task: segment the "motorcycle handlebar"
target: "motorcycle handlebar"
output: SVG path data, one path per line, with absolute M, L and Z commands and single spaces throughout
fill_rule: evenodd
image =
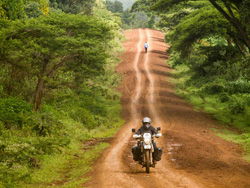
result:
M 133 138 L 137 139 L 142 137 L 142 135 L 135 134 L 134 133 Z
M 153 134 L 152 137 L 153 139 L 154 137 L 158 138 L 162 136 L 162 133 L 155 133 L 157 134 Z M 134 133 L 133 138 L 138 139 L 142 137 L 142 135 L 135 134 Z

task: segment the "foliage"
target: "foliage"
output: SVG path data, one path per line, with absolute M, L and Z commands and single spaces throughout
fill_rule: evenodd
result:
M 29 20 L 24 24 L 19 21 L 13 23 L 11 27 L 6 29 L 1 30 L 1 57 L 0 61 L 6 66 L 6 74 L 12 72 L 12 76 L 5 78 L 2 82 L 7 93 L 15 96 L 19 92 L 26 93 L 25 89 L 29 89 L 31 93 L 27 93 L 26 100 L 32 100 L 28 96 L 35 96 L 33 100 L 35 111 L 39 108 L 43 97 L 52 90 L 59 87 L 71 85 L 71 87 L 91 76 L 101 74 L 102 68 L 106 62 L 105 60 L 107 56 L 103 42 L 110 39 L 114 36 L 109 32 L 109 28 L 103 23 L 92 18 L 87 17 L 62 14 L 53 14 L 46 17 L 42 17 L 36 20 Z M 31 83 L 35 84 L 32 87 L 23 87 Z M 71 82 L 74 78 L 74 84 Z M 28 70 L 29 74 L 26 74 Z
M 49 12 L 48 0 L 1 0 L 0 5 L 0 18 L 13 20 L 20 19 L 28 17 L 36 17 L 42 14 L 46 16 Z
M 1 170 L 0 177 L 0 182 L 7 186 L 12 184 L 13 188 L 19 180 L 27 180 L 30 176 L 30 169 L 36 168 L 40 166 L 39 159 L 41 155 L 52 154 L 56 152 L 60 152 L 60 147 L 69 144 L 69 138 L 65 138 L 65 128 L 63 125 L 53 113 L 44 109 L 42 113 L 32 112 L 32 108 L 31 105 L 19 99 L 13 98 L 9 99 L 2 99 L 0 104 L 1 108 L 1 121 L 0 148 L 0 166 Z
M 32 188 L 34 182 L 44 184 L 41 180 L 45 174 L 34 173 L 46 168 L 51 169 L 48 165 L 55 157 L 65 156 L 64 160 L 55 167 L 61 170 L 70 163 L 67 157 L 74 157 L 82 148 L 82 141 L 97 137 L 111 137 L 122 123 L 120 116 L 120 95 L 115 89 L 120 80 L 119 76 L 114 73 L 114 68 L 119 61 L 116 57 L 121 50 L 120 41 L 123 37 L 119 34 L 121 22 L 119 17 L 106 10 L 104 4 L 100 1 L 91 16 L 87 16 L 84 11 L 77 15 L 62 13 L 59 3 L 53 2 L 55 6 L 49 15 L 42 15 L 40 5 L 35 1 L 23 1 L 25 16 L 16 16 L 14 20 L 0 19 L 0 120 L 0 187 L 20 187 L 21 183 L 25 188 L 30 184 Z M 78 164 L 85 165 L 82 172 L 85 173 L 89 165 L 79 158 Z M 68 167 L 67 172 L 74 171 L 78 167 Z M 58 178 L 62 172 L 53 171 Z M 56 180 L 51 176 L 49 184 Z M 71 5 L 70 11 L 77 13 Z M 59 1 L 63 3 L 69 3 L 73 1 Z M 23 19 L 29 16 L 33 19 Z M 78 178 L 79 184 L 83 181 Z
M 107 10 L 108 10 L 114 13 L 123 13 L 123 4 L 121 2 L 117 1 L 111 2 L 113 1 L 106 1 Z
M 210 11 L 215 11 L 217 15 L 217 18 L 214 17 L 213 14 L 206 12 L 208 13 L 206 21 L 201 19 L 196 21 L 193 25 L 197 26 L 201 23 L 203 29 L 198 27 L 193 29 L 193 33 L 204 31 L 206 31 L 205 35 L 209 33 L 213 34 L 215 32 L 214 29 L 216 29 L 218 33 L 222 33 L 226 31 L 226 34 L 232 38 L 234 43 L 240 48 L 242 54 L 246 55 L 246 49 L 250 50 L 250 44 L 249 33 L 245 24 L 244 26 L 244 15 L 248 15 L 243 7 L 247 5 L 248 0 L 241 1 L 239 2 L 235 1 L 209 0 L 200 0 L 196 1 L 188 0 L 180 0 L 176 1 L 170 0 L 165 1 L 161 0 L 155 1 L 157 2 L 151 1 L 154 3 L 151 6 L 152 9 L 160 14 L 171 14 L 177 11 L 184 10 L 188 8 L 191 13 L 196 11 L 197 16 L 202 14 L 205 8 Z M 191 20 L 181 23 L 175 26 L 179 27 L 183 27 L 187 22 L 191 22 L 192 21 Z M 217 22 L 213 23 L 215 21 L 221 20 L 223 16 L 224 20 L 220 25 L 220 22 L 216 23 Z M 214 27 L 210 28 L 211 27 L 205 27 L 210 25 L 212 23 Z M 195 19 L 195 15 L 193 14 L 192 18 Z M 185 41 L 183 41 L 182 44 L 185 45 Z M 186 17 L 190 18 L 191 17 L 185 16 Z M 247 24 L 248 21 L 245 20 Z M 218 18 L 218 14 L 220 15 Z M 208 24 L 206 23 L 208 20 Z
M 221 132 L 221 129 L 215 130 L 216 132 L 220 131 L 219 135 L 228 140 L 234 142 L 238 143 L 245 149 L 244 155 L 248 157 L 243 157 L 249 160 L 249 157 L 250 152 L 249 148 L 250 142 L 249 138 L 250 128 L 249 120 L 250 101 L 250 97 L 249 90 L 246 89 L 249 87 L 249 82 L 243 78 L 235 81 L 230 81 L 226 80 L 222 77 L 209 79 L 209 77 L 199 77 L 191 79 L 192 77 L 192 71 L 185 65 L 181 64 L 176 66 L 173 74 L 176 79 L 173 79 L 172 82 L 175 82 L 175 89 L 177 94 L 187 99 L 193 105 L 195 110 L 201 110 L 212 115 L 221 122 L 224 128 L 229 126 L 232 126 L 238 129 L 238 131 L 228 132 L 226 128 L 225 131 Z
M 54 9 L 58 9 L 61 10 L 66 13 L 78 14 L 81 13 L 87 15 L 91 15 L 93 12 L 93 8 L 96 2 L 95 0 L 79 0 L 81 1 L 75 0 L 50 0 L 50 2 L 49 6 Z
M 227 28 L 229 27 L 225 21 L 218 13 L 213 10 L 205 8 L 204 8 L 200 10 L 202 11 L 194 11 L 187 16 L 186 15 L 184 20 L 183 18 L 180 23 L 175 27 L 175 30 L 168 35 L 167 39 L 171 44 L 172 42 L 172 48 L 177 51 L 180 52 L 183 57 L 189 55 L 192 50 L 192 46 L 200 40 L 214 35 L 214 36 L 219 37 L 227 37 L 226 32 Z
M 40 9 L 40 5 L 36 2 L 34 2 L 28 1 L 26 5 L 24 5 L 24 9 L 26 13 L 27 17 L 32 18 L 30 17 L 36 18 L 34 17 L 38 17 L 42 15 L 43 15 L 42 9 L 41 11 Z
M 220 117 L 226 116 L 230 114 L 234 116 L 241 114 L 243 119 L 244 126 L 248 126 L 245 116 L 246 111 L 249 107 L 248 101 L 249 63 L 248 51 L 249 47 L 249 36 L 247 16 L 248 0 L 236 1 L 208 0 L 199 0 L 195 1 L 189 0 L 180 0 L 176 1 L 170 0 L 151 1 L 150 8 L 162 16 L 158 26 L 163 28 L 166 32 L 165 40 L 172 45 L 168 51 L 170 54 L 170 62 L 175 69 L 184 66 L 188 69 L 182 77 L 186 79 L 178 87 L 187 90 L 183 95 L 189 94 L 202 99 L 195 104 L 200 104 L 206 102 L 205 96 L 210 95 L 221 102 L 224 108 L 221 112 Z

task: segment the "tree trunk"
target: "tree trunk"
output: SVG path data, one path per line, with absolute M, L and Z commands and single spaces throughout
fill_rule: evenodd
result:
M 231 38 L 227 38 L 226 40 L 227 40 L 229 46 L 232 46 Z
M 43 91 L 45 86 L 45 84 L 43 80 L 44 75 L 48 64 L 49 62 L 50 56 L 46 56 L 48 57 L 44 58 L 44 62 L 43 63 L 41 71 L 40 69 L 40 74 L 39 74 L 37 83 L 35 93 L 34 92 L 33 110 L 36 111 L 38 110 L 41 104 L 43 95 Z
M 33 110 L 37 111 L 39 108 L 41 104 L 43 95 L 44 84 L 42 78 L 39 78 L 38 81 L 36 88 L 34 97 Z
M 215 0 L 209 0 L 212 5 L 223 15 L 236 30 L 239 34 L 240 35 L 243 42 L 247 47 L 250 53 L 250 38 L 248 36 L 246 31 L 240 22 L 233 14 L 233 13 L 228 5 L 226 3 L 225 6 L 226 6 L 228 10 L 231 15 L 231 16 L 227 14 L 228 13 L 224 11 L 223 8 L 218 5 Z
M 10 80 L 9 81 L 6 88 L 7 90 L 7 94 L 10 95 L 11 95 L 12 91 L 13 91 L 14 79 L 14 78 L 16 74 L 16 70 L 14 66 L 12 64 L 11 73 Z

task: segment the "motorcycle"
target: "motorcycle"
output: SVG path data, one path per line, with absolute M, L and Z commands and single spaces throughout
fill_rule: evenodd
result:
M 137 152 L 133 152 L 133 150 L 135 151 L 138 147 L 140 150 L 137 155 L 141 155 L 136 159 L 134 157 L 134 160 L 139 160 L 140 162 L 138 163 L 142 165 L 142 167 L 146 167 L 146 172 L 149 173 L 150 173 L 150 167 L 155 167 L 155 165 L 153 161 L 153 153 L 157 151 L 154 151 L 154 145 L 153 147 L 155 137 L 158 138 L 162 136 L 162 133 L 158 133 L 153 135 L 151 133 L 147 132 L 146 132 L 141 135 L 134 134 L 133 137 L 134 138 L 138 140 L 138 146 L 136 146 L 132 147 L 132 150 L 133 154 Z M 156 148 L 159 149 L 160 149 L 160 158 L 162 153 L 162 152 L 161 148 Z M 162 129 L 159 127 L 158 126 L 157 131 L 159 131 Z M 132 129 L 132 132 L 135 132 L 135 129 Z

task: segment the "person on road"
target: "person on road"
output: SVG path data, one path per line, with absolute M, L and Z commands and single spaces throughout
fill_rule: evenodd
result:
M 154 135 L 158 133 L 158 132 L 151 124 L 151 119 L 147 117 L 143 118 L 142 122 L 143 124 L 138 130 L 135 134 L 139 135 L 143 135 L 146 131 L 147 132 L 151 133 L 151 135 Z M 153 154 L 153 163 L 156 164 L 156 162 L 155 158 L 156 152 L 155 152 Z M 153 141 L 154 151 L 158 150 L 157 149 L 155 141 L 154 143 Z M 140 147 L 139 145 L 138 147 Z
M 147 54 L 148 47 L 148 43 L 146 41 L 144 45 L 145 51 Z
M 145 117 L 144 119 L 143 117 L 142 124 L 143 124 L 138 130 L 135 134 L 141 135 L 145 132 L 149 132 L 153 135 L 157 133 L 157 131 L 151 124 L 151 119 L 147 117 Z

